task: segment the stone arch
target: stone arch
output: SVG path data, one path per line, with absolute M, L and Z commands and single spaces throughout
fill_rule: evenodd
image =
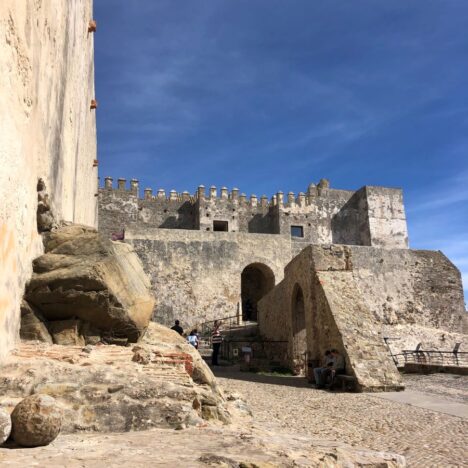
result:
M 262 263 L 255 262 L 248 265 L 244 268 L 241 274 L 241 290 L 242 312 L 243 320 L 252 321 L 257 321 L 258 314 L 257 311 L 257 307 L 258 301 L 274 288 L 275 284 L 275 276 L 271 268 Z
M 307 333 L 305 307 L 305 300 L 303 291 L 300 285 L 296 283 L 293 288 L 291 300 L 291 312 L 292 334 L 293 372 L 298 375 L 305 375 L 307 363 Z

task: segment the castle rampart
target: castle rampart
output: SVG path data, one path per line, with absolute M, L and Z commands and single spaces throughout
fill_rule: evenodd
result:
M 113 188 L 113 180 L 108 176 L 100 193 L 100 229 L 108 234 L 124 229 L 126 226 L 158 228 L 290 235 L 298 252 L 305 244 L 337 243 L 395 248 L 408 248 L 406 222 L 401 189 L 366 186 L 356 191 L 332 189 L 328 180 L 323 179 L 317 184 L 310 184 L 306 191 L 298 194 L 278 192 L 268 199 L 266 195 L 258 196 L 254 194 L 248 196 L 235 187 L 230 191 L 226 188 L 199 186 L 193 195 L 186 191 L 181 193 L 159 189 L 155 194 L 151 188 L 145 188 L 143 198 L 139 198 L 138 180 L 132 179 L 128 189 L 125 179 L 118 179 L 117 188 Z

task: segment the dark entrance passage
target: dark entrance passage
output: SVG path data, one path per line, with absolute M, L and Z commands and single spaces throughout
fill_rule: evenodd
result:
M 257 311 L 257 302 L 275 286 L 275 278 L 271 269 L 265 265 L 260 263 L 254 263 L 247 266 L 243 271 L 241 277 L 241 295 L 243 316 L 243 320 L 248 321 L 257 321 L 258 314 Z
M 303 291 L 300 286 L 296 284 L 293 291 L 292 300 L 292 315 L 293 337 L 293 351 L 294 373 L 297 375 L 304 375 L 306 371 L 307 357 L 307 336 L 305 318 L 305 312 Z

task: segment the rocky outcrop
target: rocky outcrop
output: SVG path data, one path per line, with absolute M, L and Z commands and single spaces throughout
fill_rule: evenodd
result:
M 1 408 L 0 409 L 0 445 L 4 443 L 8 438 L 10 436 L 11 430 L 11 418 L 9 413 L 5 410 Z
M 12 439 L 18 444 L 25 447 L 35 447 L 47 445 L 53 441 L 59 434 L 62 424 L 62 412 L 53 398 L 47 395 L 36 394 L 28 397 L 21 401 L 15 408 L 11 416 L 12 424 Z
M 20 338 L 23 340 L 36 340 L 52 344 L 53 342 L 52 338 L 48 330 L 44 317 L 28 303 L 23 300 L 21 306 L 21 315 Z
M 46 232 L 50 231 L 57 226 L 57 222 L 53 212 L 50 200 L 49 195 L 46 191 L 46 187 L 43 179 L 39 179 L 37 186 L 38 197 L 37 214 L 37 227 L 38 233 Z
M 246 420 L 240 426 L 220 427 L 209 425 L 199 428 L 191 428 L 181 431 L 174 431 L 155 429 L 149 431 L 120 434 L 98 434 L 62 435 L 50 446 L 31 450 L 22 450 L 0 449 L 0 464 L 4 461 L 14 466 L 23 467 L 37 466 L 44 467 L 81 466 L 119 466 L 135 468 L 160 467 L 274 468 L 318 467 L 323 468 L 403 468 L 407 466 L 403 456 L 386 452 L 378 452 L 331 441 L 314 439 L 299 434 L 280 431 L 268 431 L 252 428 L 250 421 Z
M 53 338 L 53 343 L 66 346 L 85 346 L 85 340 L 80 331 L 81 325 L 81 321 L 77 320 L 65 320 L 61 321 L 54 321 L 49 323 L 49 330 Z
M 98 234 L 95 229 L 70 223 L 44 235 L 45 254 L 33 261 L 33 275 L 26 288 L 25 299 L 31 304 L 36 307 L 47 321 L 55 343 L 78 345 L 85 343 L 87 335 L 94 337 L 99 334 L 105 342 L 136 342 L 143 335 L 150 320 L 155 302 L 149 291 L 149 281 L 144 272 L 137 256 L 129 245 L 111 241 Z
M 179 428 L 204 425 L 207 420 L 225 424 L 231 417 L 227 406 L 236 404 L 225 400 L 212 373 L 197 351 L 175 332 L 152 322 L 145 337 L 137 345 L 124 347 L 111 345 L 63 346 L 34 342 L 22 343 L 2 368 L 0 379 L 0 405 L 10 410 L 23 398 L 31 394 L 41 393 L 53 397 L 64 413 L 63 432 L 91 431 L 106 432 L 122 432 L 155 428 Z

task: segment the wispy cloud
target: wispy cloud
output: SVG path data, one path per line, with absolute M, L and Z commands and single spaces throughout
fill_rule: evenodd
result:
M 466 242 L 468 227 L 468 121 L 465 104 L 468 100 L 465 23 L 468 2 L 377 2 L 370 0 L 337 3 L 329 2 L 258 0 L 177 2 L 166 0 L 154 2 L 120 2 L 101 0 L 95 2 L 96 16 L 102 19 L 96 41 L 99 146 L 101 174 L 141 178 L 141 184 L 193 190 L 199 183 L 238 186 L 246 192 L 271 194 L 280 189 L 298 191 L 322 177 L 330 177 L 335 188 L 357 188 L 366 184 L 404 187 L 412 246 L 420 248 L 441 249 L 460 266 L 466 279 Z

